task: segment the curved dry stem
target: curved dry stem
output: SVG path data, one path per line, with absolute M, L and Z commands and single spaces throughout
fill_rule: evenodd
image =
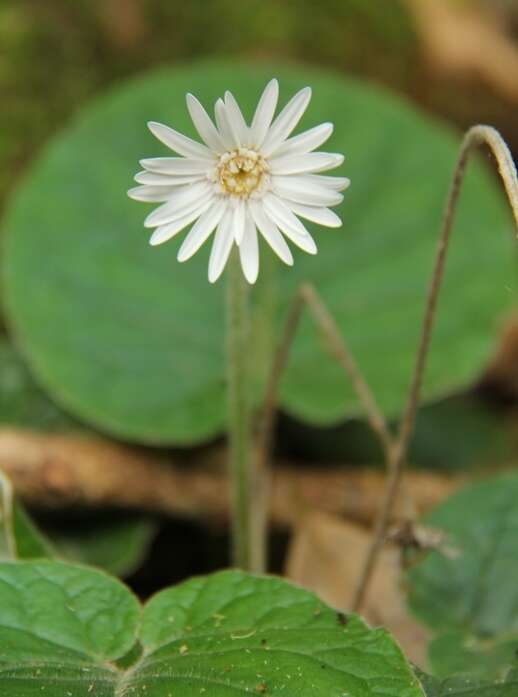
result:
M 0 470 L 0 540 L 3 536 L 6 551 L 9 558 L 15 559 L 17 555 L 16 541 L 13 526 L 13 487 L 8 477 Z
M 510 152 L 505 142 L 495 128 L 478 124 L 467 131 L 462 142 L 447 197 L 442 220 L 434 266 L 429 286 L 414 368 L 404 411 L 396 441 L 387 458 L 388 479 L 383 500 L 374 528 L 373 539 L 363 567 L 353 601 L 353 607 L 356 611 L 361 608 L 381 550 L 385 540 L 387 527 L 395 505 L 408 448 L 414 425 L 430 343 L 438 296 L 443 276 L 446 257 L 456 208 L 467 163 L 471 154 L 476 147 L 484 144 L 488 146 L 496 159 L 498 168 L 513 214 L 518 230 L 518 180 L 515 166 Z

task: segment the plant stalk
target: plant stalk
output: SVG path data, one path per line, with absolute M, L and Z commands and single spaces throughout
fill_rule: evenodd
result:
M 246 570 L 251 570 L 251 482 L 252 478 L 251 427 L 251 417 L 248 360 L 250 350 L 249 307 L 248 286 L 240 268 L 238 252 L 234 247 L 228 264 L 227 305 L 227 354 L 228 370 L 227 374 L 228 386 L 228 472 L 231 490 L 232 520 L 232 561 L 234 566 Z

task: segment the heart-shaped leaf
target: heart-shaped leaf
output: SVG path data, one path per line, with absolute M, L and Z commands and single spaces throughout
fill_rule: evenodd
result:
M 296 695 L 308 697 L 423 697 L 421 686 L 393 640 L 383 629 L 369 630 L 358 617 L 338 614 L 321 603 L 314 595 L 276 578 L 256 578 L 233 570 L 190 581 L 158 594 L 142 610 L 127 588 L 102 573 L 85 568 L 54 562 L 28 562 L 0 565 L 0 692 L 15 697 L 30 697 L 44 693 L 48 697 L 127 696 L 166 697 L 176 694 L 191 697 L 206 693 L 218 697 L 233 697 L 236 691 L 259 695 Z
M 207 248 L 184 266 L 175 261 L 180 241 L 150 249 L 143 223 L 145 209 L 124 195 L 140 158 L 166 153 L 144 127 L 148 120 L 162 121 L 194 137 L 184 101 L 185 92 L 195 92 L 208 107 L 227 89 L 233 90 L 248 119 L 266 82 L 275 73 L 280 80 L 283 102 L 303 85 L 312 84 L 314 96 L 301 127 L 332 120 L 336 129 L 326 148 L 346 154 L 345 172 L 354 182 L 339 211 L 345 226 L 338 230 L 312 229 L 320 251 L 316 257 L 297 253 L 293 270 L 280 265 L 263 245 L 261 281 L 253 293 L 263 323 L 269 302 L 278 322 L 300 280 L 314 281 L 357 356 L 383 407 L 390 415 L 398 415 L 409 379 L 443 203 L 460 139 L 395 98 L 368 86 L 314 70 L 205 62 L 191 67 L 157 72 L 131 83 L 98 101 L 48 147 L 15 197 L 6 218 L 5 293 L 10 325 L 34 372 L 53 397 L 79 417 L 115 435 L 151 443 L 192 443 L 216 434 L 225 428 L 225 384 L 222 287 L 207 284 Z M 443 290 L 424 392 L 428 400 L 474 380 L 487 358 L 496 326 L 513 299 L 514 280 L 512 227 L 494 183 L 479 166 L 472 166 L 467 177 Z M 304 319 L 282 387 L 282 406 L 303 419 L 327 425 L 359 412 L 357 401 L 341 370 L 333 363 L 309 320 Z M 251 365 L 264 374 L 269 342 L 258 336 L 250 348 Z M 268 338 L 277 336 L 278 324 L 265 332 Z

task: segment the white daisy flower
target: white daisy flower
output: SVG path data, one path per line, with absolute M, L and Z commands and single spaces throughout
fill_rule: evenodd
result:
M 145 159 L 140 162 L 144 169 L 134 177 L 139 186 L 130 190 L 127 195 L 138 201 L 163 203 L 145 219 L 145 227 L 155 228 L 149 244 L 158 245 L 174 237 L 188 226 L 192 226 L 178 251 L 178 261 L 183 262 L 192 257 L 216 229 L 208 270 L 209 282 L 215 282 L 222 273 L 234 242 L 238 247 L 244 277 L 252 284 L 256 281 L 259 269 L 258 231 L 285 264 L 293 265 L 293 258 L 285 237 L 308 254 L 316 254 L 316 245 L 300 218 L 330 227 L 339 227 L 342 220 L 329 208 L 343 201 L 341 191 L 350 184 L 348 178 L 324 176 L 319 173 L 338 167 L 344 161 L 341 154 L 314 151 L 328 139 L 333 129 L 332 124 L 326 123 L 289 138 L 307 107 L 312 94 L 309 87 L 299 90 L 274 120 L 278 97 L 278 82 L 274 78 L 267 85 L 260 99 L 250 126 L 246 122 L 233 95 L 229 92 L 215 103 L 215 125 L 197 98 L 187 93 L 187 109 L 204 144 L 196 142 L 163 124 L 152 122 L 148 123 L 151 133 L 180 156 Z

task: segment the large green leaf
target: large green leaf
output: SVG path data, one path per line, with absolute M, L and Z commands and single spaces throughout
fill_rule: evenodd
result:
M 518 474 L 505 474 L 470 486 L 455 494 L 425 517 L 425 524 L 443 530 L 447 536 L 444 552 L 432 552 L 424 561 L 408 573 L 409 603 L 411 610 L 438 635 L 431 643 L 429 656 L 434 672 L 441 676 L 447 676 L 453 672 L 500 677 L 515 663 L 518 646 L 518 507 Z
M 131 695 L 135 697 L 165 697 L 174 694 L 191 697 L 206 693 L 218 697 L 233 697 L 237 691 L 260 695 L 295 694 L 304 697 L 423 697 L 419 683 L 394 640 L 382 629 L 369 630 L 358 617 L 338 615 L 310 593 L 273 578 L 259 578 L 232 571 L 193 580 L 159 594 L 150 601 L 139 617 L 138 603 L 124 586 L 97 571 L 54 562 L 0 564 L 0 691 L 13 697 L 31 697 L 44 691 L 47 697 Z
M 345 225 L 339 231 L 314 230 L 320 253 L 314 258 L 297 253 L 293 270 L 274 262 L 272 273 L 253 291 L 256 300 L 269 293 L 277 299 L 277 322 L 298 282 L 307 278 L 316 284 L 353 348 L 384 409 L 392 415 L 399 413 L 410 372 L 441 211 L 459 139 L 395 98 L 368 86 L 313 70 L 210 62 L 152 74 L 129 84 L 98 101 L 48 147 L 13 200 L 6 220 L 5 287 L 8 318 L 19 344 L 38 377 L 56 399 L 80 417 L 116 435 L 152 443 L 190 443 L 206 438 L 225 428 L 222 282 L 214 288 L 206 280 L 208 247 L 183 266 L 174 261 L 179 242 L 150 249 L 142 223 L 146 208 L 125 198 L 139 158 L 164 152 L 144 127 L 149 118 L 173 124 L 175 128 L 194 136 L 183 97 L 190 90 L 210 106 L 225 89 L 233 89 L 249 118 L 264 84 L 274 73 L 280 78 L 283 101 L 304 84 L 312 84 L 315 96 L 301 127 L 333 120 L 336 128 L 328 147 L 347 155 L 345 172 L 354 180 L 340 211 Z M 472 381 L 487 358 L 499 320 L 514 298 L 514 278 L 511 227 L 502 199 L 487 174 L 474 165 L 468 175 L 443 291 L 424 392 L 428 400 Z M 304 320 L 282 388 L 282 406 L 303 419 L 326 425 L 358 412 L 357 402 L 341 371 L 334 365 L 309 320 Z M 251 355 L 252 362 L 264 364 L 264 356 Z M 271 253 L 262 245 L 263 263 Z

